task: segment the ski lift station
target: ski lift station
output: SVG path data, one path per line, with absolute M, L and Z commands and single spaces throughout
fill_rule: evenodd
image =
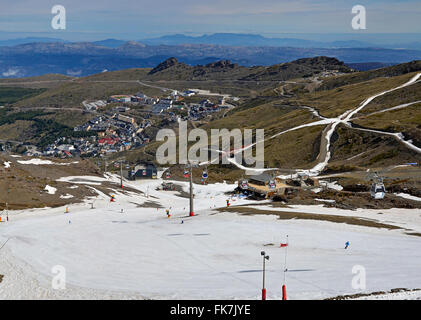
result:
M 134 167 L 134 170 L 132 170 L 130 175 L 130 179 L 134 180 L 141 179 L 156 179 L 157 177 L 157 167 L 152 163 L 145 163 L 143 164 L 139 164 Z
M 287 189 L 294 189 L 297 187 L 287 185 L 280 179 L 272 176 L 266 173 L 263 174 L 251 176 L 247 179 L 240 180 L 238 183 L 238 187 L 241 191 L 255 194 L 256 196 L 263 197 L 267 199 L 276 196 L 282 196 L 286 194 Z

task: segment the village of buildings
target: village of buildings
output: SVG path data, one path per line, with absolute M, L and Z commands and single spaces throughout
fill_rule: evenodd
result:
M 74 127 L 75 132 L 86 133 L 75 137 L 61 137 L 42 149 L 32 145 L 27 145 L 25 155 L 32 156 L 47 156 L 64 158 L 79 157 L 106 157 L 112 154 L 142 147 L 149 143 L 155 137 L 149 136 L 146 129 L 159 123 L 171 125 L 181 120 L 199 121 L 214 113 L 234 107 L 235 106 L 225 103 L 224 97 L 219 97 L 213 102 L 204 97 L 197 99 L 197 103 L 187 103 L 183 101 L 187 97 L 199 96 L 197 91 L 189 90 L 180 92 L 173 90 L 170 96 L 162 97 L 149 97 L 141 92 L 134 95 L 112 95 L 106 100 L 99 100 L 91 102 L 84 101 L 82 104 L 86 113 L 92 114 L 92 118 L 84 124 Z

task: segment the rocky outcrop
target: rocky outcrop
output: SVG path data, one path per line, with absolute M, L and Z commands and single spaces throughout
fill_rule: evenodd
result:
M 150 76 L 151 75 L 169 68 L 178 64 L 179 63 L 177 59 L 173 57 L 170 58 L 161 63 L 149 72 Z
M 219 61 L 207 64 L 205 67 L 210 68 L 219 68 L 217 69 L 226 68 L 233 69 L 238 67 L 238 64 L 233 63 L 232 64 L 230 60 L 221 60 Z

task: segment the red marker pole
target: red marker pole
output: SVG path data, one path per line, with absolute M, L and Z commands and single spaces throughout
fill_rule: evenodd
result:
M 190 167 L 189 170 L 190 168 L 190 211 L 189 216 L 194 216 L 193 199 L 193 187 L 192 170 L 192 165 L 193 164 L 189 163 Z
M 286 243 L 284 244 L 281 243 L 281 247 L 285 247 L 285 254 L 284 271 L 284 283 L 282 287 L 282 300 L 287 300 L 286 283 L 287 262 L 287 256 L 289 241 L 288 236 L 287 234 Z
M 122 168 L 122 161 L 120 161 L 120 183 L 122 190 L 124 187 L 123 188 L 123 183 Z
M 262 290 L 262 300 L 266 300 L 266 290 L 264 287 Z
M 287 298 L 286 285 L 283 285 L 282 288 L 282 300 L 287 300 Z

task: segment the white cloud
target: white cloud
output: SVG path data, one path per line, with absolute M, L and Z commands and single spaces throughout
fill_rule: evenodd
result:
M 9 68 L 7 71 L 2 73 L 2 76 L 5 77 L 10 77 L 17 76 L 19 72 L 19 69 L 17 68 Z
M 74 70 L 68 70 L 66 71 L 67 75 L 72 76 L 80 76 L 82 74 L 82 70 L 72 71 Z

